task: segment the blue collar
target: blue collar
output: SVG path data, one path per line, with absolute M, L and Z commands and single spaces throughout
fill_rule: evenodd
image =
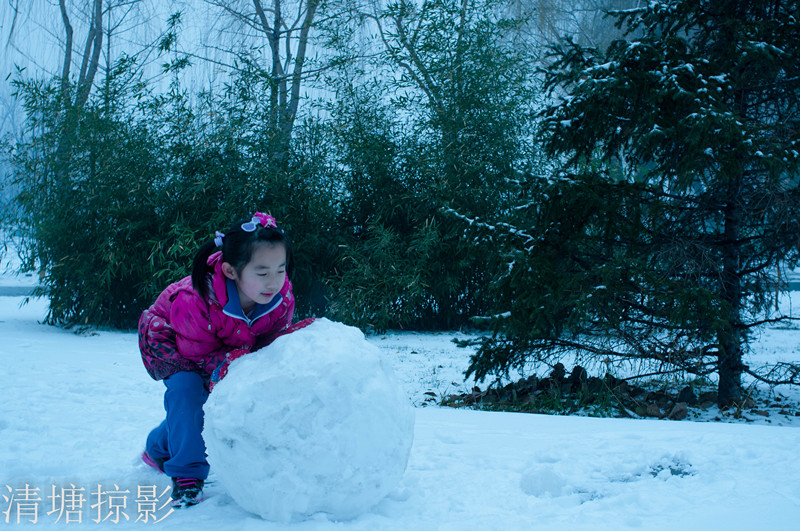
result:
M 257 304 L 249 314 L 244 314 L 241 304 L 237 287 L 233 280 L 226 278 L 226 288 L 228 300 L 223 309 L 223 313 L 231 317 L 245 321 L 250 326 L 258 319 L 269 313 L 279 306 L 282 301 L 282 295 L 278 293 L 266 304 Z

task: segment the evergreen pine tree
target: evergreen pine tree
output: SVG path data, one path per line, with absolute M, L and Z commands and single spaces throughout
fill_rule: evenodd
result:
M 800 211 L 800 1 L 655 0 L 640 8 L 610 13 L 626 34 L 603 51 L 582 47 L 567 39 L 555 44 L 546 76 L 554 101 L 543 113 L 549 154 L 567 162 L 561 176 L 543 185 L 546 200 L 516 222 L 528 224 L 527 238 L 507 236 L 507 260 L 514 265 L 498 281 L 499 292 L 510 302 L 511 314 L 498 322 L 499 335 L 483 344 L 469 369 L 480 378 L 569 350 L 652 361 L 663 367 L 702 375 L 718 373 L 718 402 L 725 406 L 742 398 L 742 373 L 758 374 L 743 363 L 751 329 L 767 321 L 785 317 L 768 314 L 777 271 L 783 263 L 796 264 Z

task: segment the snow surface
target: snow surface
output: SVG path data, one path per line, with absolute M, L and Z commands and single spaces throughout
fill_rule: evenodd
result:
M 399 486 L 404 474 L 413 440 L 414 411 L 406 394 L 397 381 L 387 359 L 377 347 L 367 341 L 359 329 L 319 318 L 308 326 L 279 338 L 269 346 L 232 362 L 227 376 L 215 386 L 205 407 L 205 438 L 210 462 L 221 483 L 240 506 L 269 520 L 284 522 L 305 520 L 322 511 L 331 519 L 349 520 L 370 509 Z
M 368 337 L 393 368 L 404 390 L 417 407 L 413 443 L 406 472 L 398 486 L 372 509 L 350 521 L 336 522 L 321 513 L 295 524 L 270 523 L 242 509 L 215 479 L 205 488 L 207 500 L 193 508 L 169 512 L 169 479 L 142 464 L 139 459 L 148 430 L 163 419 L 163 385 L 150 379 L 141 365 L 135 333 L 100 331 L 76 333 L 38 323 L 46 314 L 46 300 L 36 299 L 21 308 L 22 296 L 0 296 L 0 364 L 5 396 L 0 411 L 0 528 L 60 529 L 77 528 L 141 529 L 149 525 L 160 529 L 243 530 L 604 530 L 635 529 L 660 530 L 795 530 L 800 516 L 800 417 L 770 409 L 767 417 L 746 412 L 738 419 L 713 407 L 696 417 L 705 422 L 551 416 L 449 409 L 431 405 L 442 396 L 471 388 L 472 382 L 461 381 L 471 351 L 454 347 L 450 339 L 465 336 L 457 333 L 393 333 Z M 794 326 L 768 327 L 752 346 L 755 360 L 800 360 L 800 330 Z M 799 402 L 798 389 L 784 387 L 760 392 L 783 404 Z M 800 309 L 800 292 L 781 302 Z

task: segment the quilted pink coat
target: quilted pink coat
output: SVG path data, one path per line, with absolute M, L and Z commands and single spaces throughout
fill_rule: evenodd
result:
M 226 278 L 221 270 L 222 261 L 221 252 L 209 256 L 208 265 L 214 271 L 207 277 L 209 284 L 209 300 L 205 301 L 192 287 L 191 277 L 187 277 L 167 287 L 159 296 L 151 307 L 144 311 L 139 321 L 139 346 L 144 364 L 150 376 L 157 380 L 162 379 L 181 371 L 199 372 L 205 378 L 209 378 L 214 369 L 224 361 L 226 353 L 238 349 L 255 350 L 269 343 L 271 339 L 289 326 L 292 319 L 295 305 L 291 283 L 288 278 L 278 294 L 267 305 L 259 305 L 247 316 L 243 314 L 234 282 Z

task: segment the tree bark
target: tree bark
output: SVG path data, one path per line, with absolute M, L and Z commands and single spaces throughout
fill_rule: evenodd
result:
M 88 35 L 83 58 L 81 70 L 79 77 L 75 105 L 79 108 L 83 107 L 88 100 L 96 73 L 98 69 L 103 37 L 103 28 L 102 19 L 103 15 L 102 4 L 102 0 L 94 0 L 94 10 L 92 20 L 92 25 Z
M 99 64 L 103 33 L 102 19 L 103 15 L 102 0 L 93 0 L 93 12 L 90 31 L 88 32 L 82 64 L 77 85 L 77 90 L 73 104 L 74 109 L 80 110 L 88 100 Z M 55 154 L 55 174 L 58 179 L 64 178 L 68 170 L 68 164 L 72 147 L 72 137 L 77 126 L 75 115 L 71 110 L 67 109 Z M 59 3 L 67 37 L 65 44 L 61 84 L 61 106 L 67 105 L 70 99 L 69 94 L 73 39 L 73 29 L 66 8 L 65 0 L 60 0 Z
M 252 0 L 258 26 L 267 38 L 271 54 L 270 75 L 271 82 L 270 91 L 270 108 L 269 123 L 274 135 L 273 139 L 274 145 L 272 160 L 275 166 L 280 169 L 287 169 L 289 160 L 289 148 L 298 107 L 303 79 L 303 71 L 310 31 L 321 0 L 307 0 L 303 16 L 299 27 L 296 22 L 289 28 L 283 14 L 283 0 L 273 0 L 272 21 L 269 20 L 261 0 Z M 296 54 L 292 58 L 292 41 L 296 39 Z M 281 54 L 281 48 L 285 49 L 285 58 Z M 292 36 L 298 32 L 297 38 Z
M 740 236 L 741 210 L 739 199 L 743 169 L 739 167 L 731 172 L 730 180 L 727 186 L 727 195 L 724 213 L 724 228 L 722 246 L 721 300 L 728 306 L 727 315 L 723 316 L 723 323 L 717 334 L 719 347 L 718 359 L 719 363 L 718 403 L 719 407 L 727 407 L 742 400 L 741 378 L 744 367 L 742 363 L 741 276 L 739 271 L 740 259 L 739 240 Z
M 60 96 L 61 100 L 58 104 L 63 105 L 69 98 L 69 79 L 71 67 L 73 40 L 73 30 L 65 4 L 65 0 L 59 0 L 59 4 L 66 35 L 65 42 L 65 50 L 61 78 L 61 92 Z

